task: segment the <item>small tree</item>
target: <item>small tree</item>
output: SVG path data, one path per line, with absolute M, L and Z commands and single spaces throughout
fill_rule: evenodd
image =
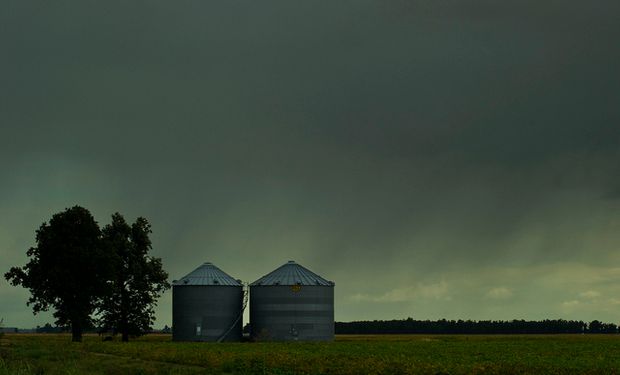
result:
M 112 276 L 108 283 L 108 293 L 104 295 L 98 308 L 101 318 L 102 325 L 122 334 L 122 341 L 128 341 L 129 335 L 141 335 L 149 331 L 154 321 L 154 308 L 161 293 L 171 287 L 167 280 L 168 276 L 162 267 L 161 259 L 149 256 L 148 253 L 151 248 L 151 242 L 148 236 L 151 232 L 150 225 L 146 219 L 141 217 L 137 219 L 135 223 L 129 226 L 121 214 L 115 213 L 112 217 L 112 222 L 102 229 L 104 246 L 112 256 Z
M 90 316 L 95 308 L 95 302 L 105 289 L 105 281 L 107 277 L 106 256 L 100 244 L 100 229 L 88 209 L 76 206 L 54 215 L 48 223 L 44 222 L 36 232 L 36 246 L 31 248 L 26 252 L 30 260 L 24 267 L 13 267 L 4 276 L 14 286 L 20 285 L 30 290 L 31 296 L 27 304 L 32 306 L 34 314 L 53 308 L 57 325 L 70 325 L 72 330 L 72 341 L 81 342 L 83 329 L 91 322 Z

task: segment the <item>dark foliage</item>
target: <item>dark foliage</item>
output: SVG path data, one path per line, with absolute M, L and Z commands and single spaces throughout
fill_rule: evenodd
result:
M 62 326 L 70 325 L 72 329 L 72 341 L 81 341 L 83 329 L 91 323 L 91 314 L 94 310 L 97 298 L 103 294 L 108 271 L 106 267 L 108 263 L 105 252 L 100 245 L 100 229 L 88 210 L 79 206 L 75 206 L 53 216 L 49 223 L 43 223 L 36 232 L 36 246 L 26 251 L 30 261 L 23 267 L 13 267 L 4 276 L 13 285 L 21 285 L 30 290 L 31 296 L 28 302 L 32 307 L 35 314 L 53 307 L 57 325 Z
M 602 323 L 595 320 L 588 324 L 582 321 L 562 320 L 527 321 L 523 320 L 501 321 L 446 320 L 444 319 L 435 321 L 425 320 L 416 320 L 409 318 L 405 320 L 393 320 L 385 321 L 379 320 L 369 321 L 335 322 L 335 333 L 340 334 L 468 334 L 550 334 L 573 333 L 618 333 L 618 326 L 611 323 Z
M 102 231 L 103 245 L 111 255 L 112 276 L 108 282 L 108 291 L 101 300 L 98 309 L 100 313 L 102 326 L 116 333 L 122 333 L 122 341 L 128 341 L 129 335 L 138 336 L 150 331 L 154 320 L 154 308 L 161 293 L 171 287 L 167 280 L 168 276 L 162 267 L 161 259 L 147 255 L 151 248 L 151 242 L 148 236 L 151 232 L 150 225 L 145 218 L 138 218 L 135 223 L 129 226 L 121 214 L 117 213 L 112 216 L 112 223 L 104 227 Z
M 612 323 L 603 323 L 597 320 L 593 320 L 595 321 L 590 322 L 588 326 L 588 333 L 618 333 L 619 329 L 619 327 Z

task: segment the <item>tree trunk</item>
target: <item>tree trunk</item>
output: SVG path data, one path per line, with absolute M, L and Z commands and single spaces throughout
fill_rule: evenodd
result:
M 73 321 L 71 327 L 72 325 L 72 342 L 82 342 L 82 327 L 80 323 L 75 321 Z
M 121 322 L 120 327 L 122 335 L 122 342 L 128 342 L 128 334 L 129 328 L 128 319 L 129 321 L 128 314 L 129 298 L 127 289 L 124 287 L 121 291 L 121 304 L 120 308 L 121 312 Z

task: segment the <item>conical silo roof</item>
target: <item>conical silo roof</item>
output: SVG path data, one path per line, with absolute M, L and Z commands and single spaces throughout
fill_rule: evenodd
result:
M 250 284 L 252 286 L 263 286 L 286 285 L 294 285 L 333 286 L 334 283 L 323 278 L 297 263 L 293 261 L 289 261 L 275 270 Z
M 210 262 L 206 262 L 179 280 L 173 281 L 173 285 L 181 286 L 186 285 L 198 285 L 205 286 L 209 285 L 216 286 L 242 286 L 241 282 L 235 279 L 211 263 Z

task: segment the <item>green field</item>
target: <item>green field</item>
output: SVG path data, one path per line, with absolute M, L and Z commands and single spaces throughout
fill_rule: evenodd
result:
M 96 336 L 86 336 L 83 343 L 71 343 L 68 335 L 48 335 L 6 334 L 0 341 L 0 374 L 283 374 L 459 374 L 482 373 L 500 374 L 575 373 L 605 374 L 620 373 L 620 335 L 601 335 L 455 336 L 405 335 L 337 336 L 335 343 L 230 343 L 226 344 L 196 343 L 172 343 L 168 335 L 150 335 L 129 343 L 103 342 Z

